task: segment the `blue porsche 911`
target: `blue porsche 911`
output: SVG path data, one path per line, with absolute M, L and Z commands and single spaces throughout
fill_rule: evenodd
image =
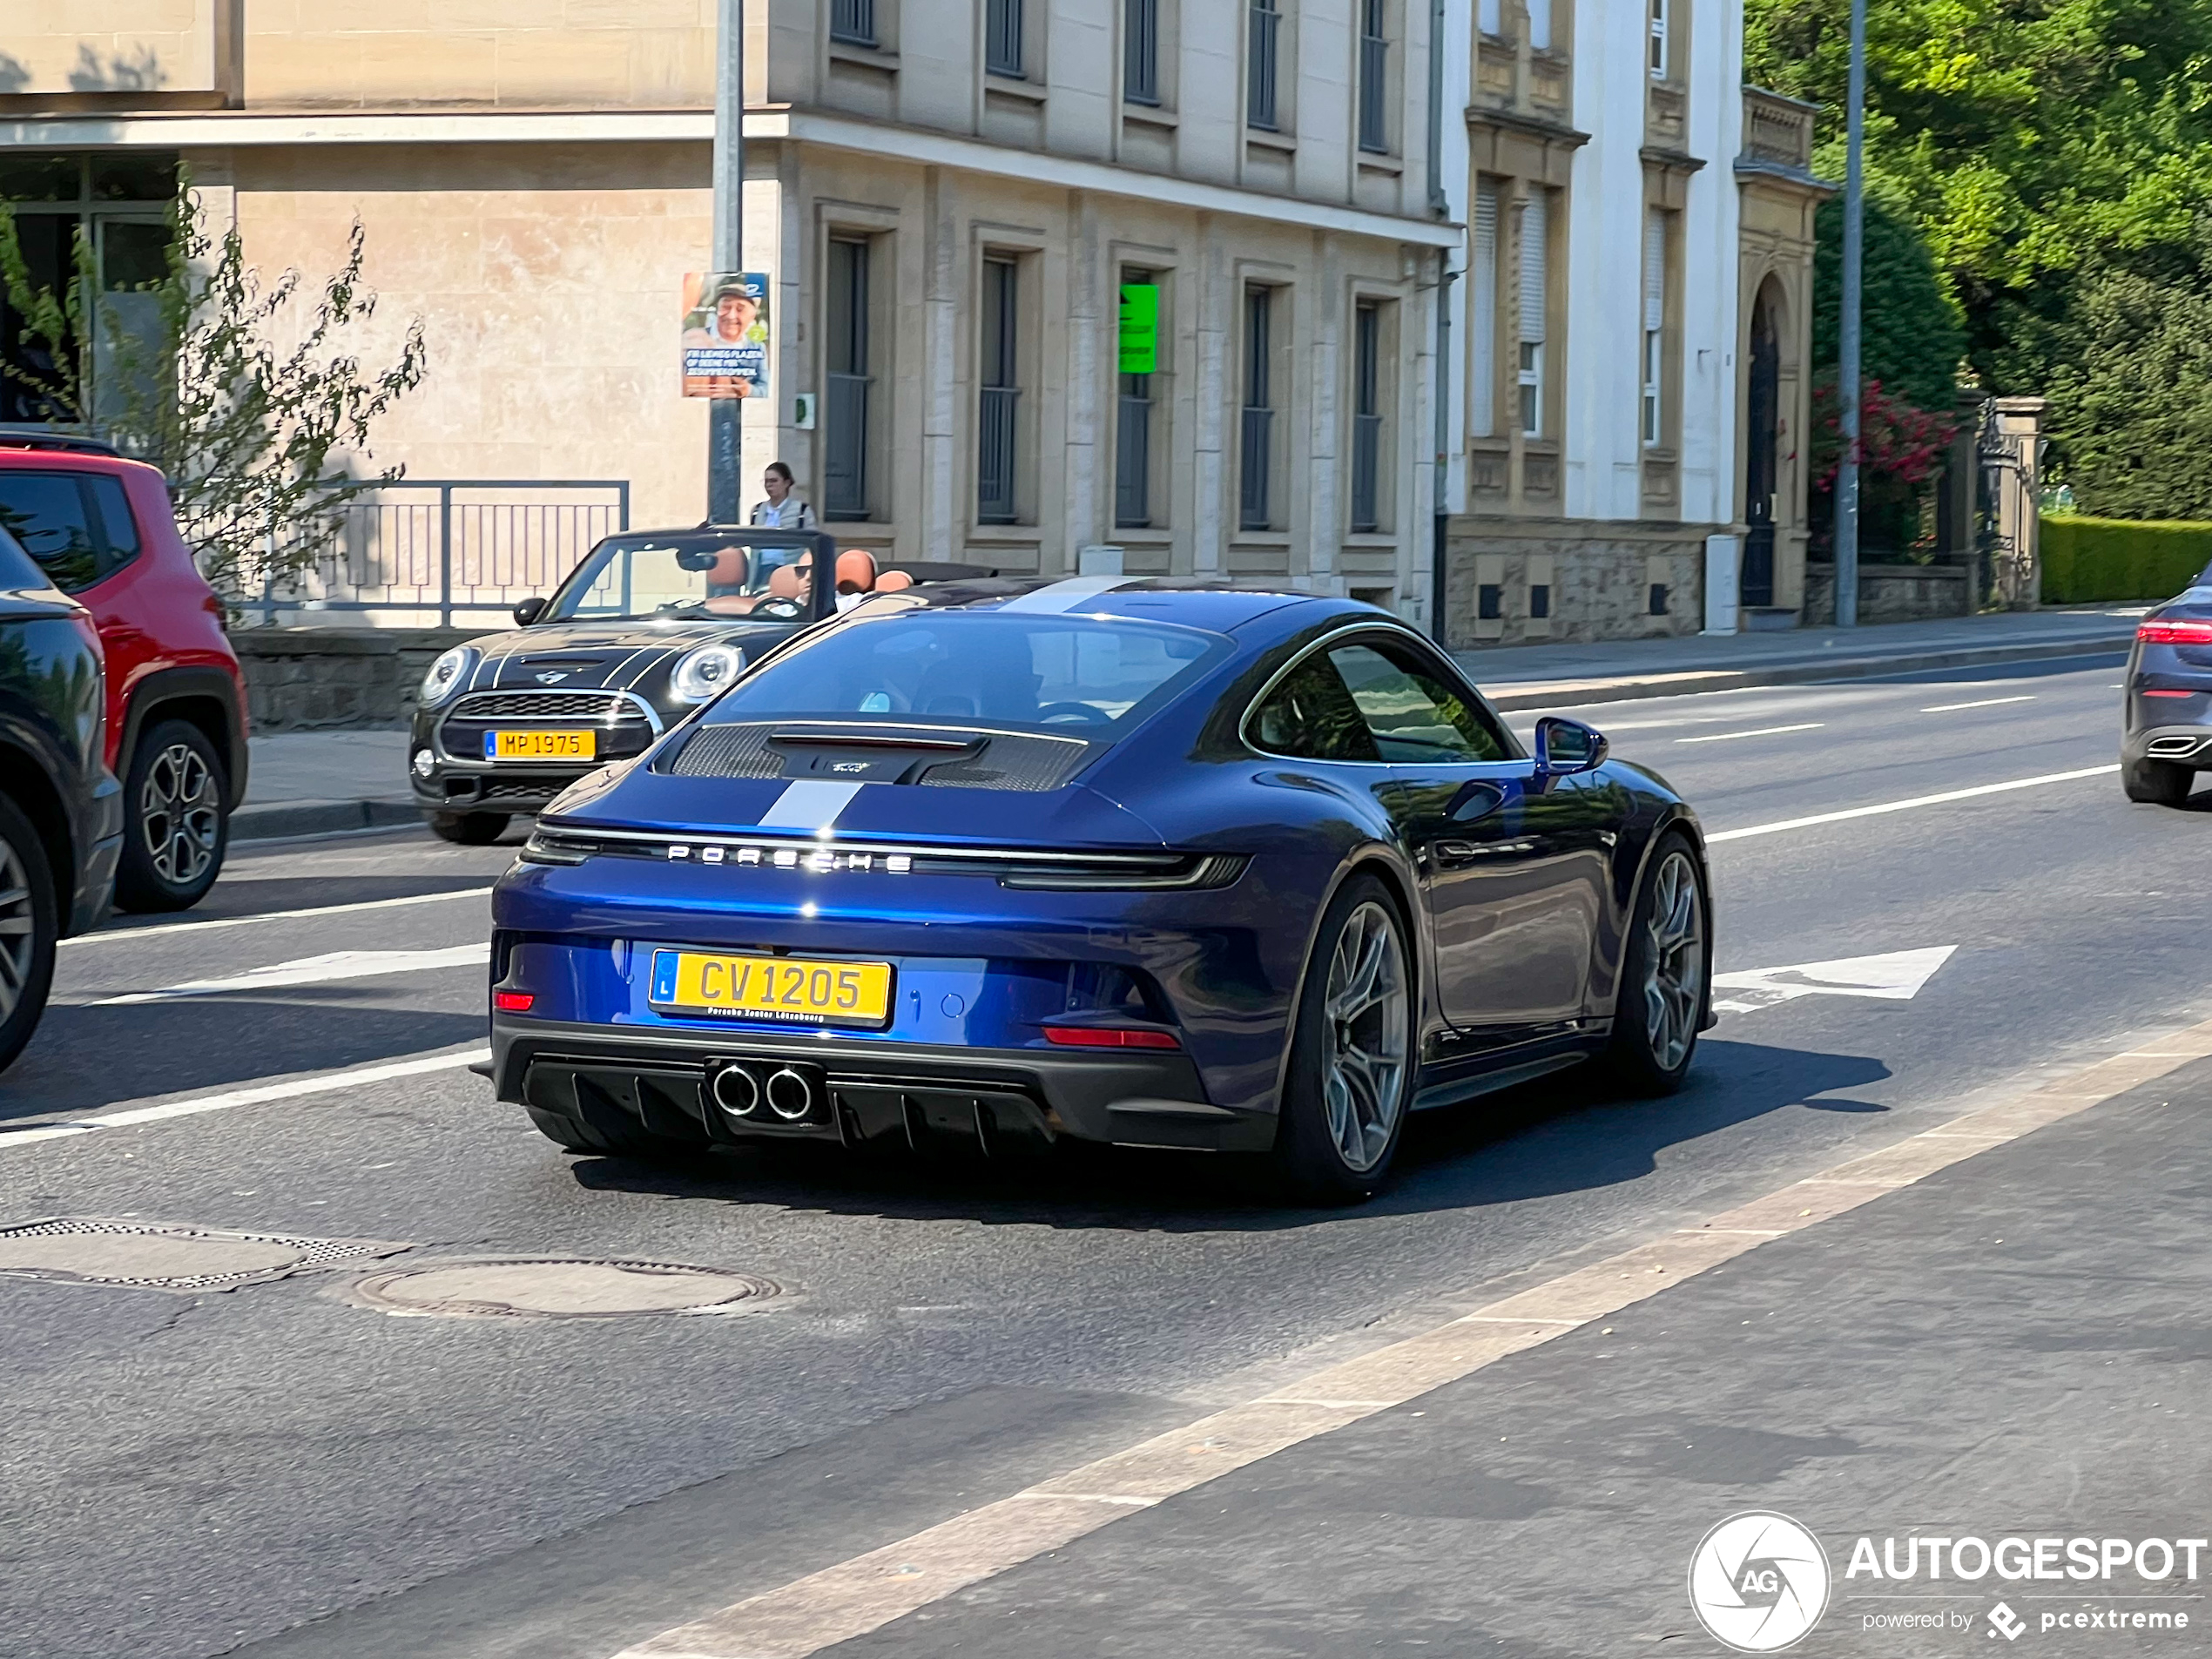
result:
M 651 1157 L 779 1139 L 1001 1150 L 1060 1139 L 1271 1155 L 1292 1189 L 1325 1201 L 1361 1198 L 1386 1179 L 1410 1111 L 1455 1103 L 1587 1060 L 1607 1065 L 1625 1092 L 1665 1093 L 1681 1083 L 1710 1015 L 1710 911 L 1702 832 L 1691 809 L 1651 772 L 1608 758 L 1605 738 L 1572 720 L 1541 721 L 1532 757 L 1445 655 L 1389 615 L 1356 601 L 1165 581 L 1089 577 L 1050 583 L 949 582 L 877 597 L 796 638 L 641 754 L 586 777 L 553 802 L 494 898 L 493 1069 L 499 1094 L 569 1150 Z

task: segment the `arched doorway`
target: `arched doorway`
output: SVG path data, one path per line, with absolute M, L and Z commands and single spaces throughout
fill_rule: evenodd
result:
M 1774 604 L 1774 559 L 1778 465 L 1777 449 L 1780 380 L 1779 303 L 1771 278 L 1761 285 L 1752 318 L 1749 372 L 1744 491 L 1748 529 L 1740 585 L 1740 604 L 1746 607 L 1767 607 Z

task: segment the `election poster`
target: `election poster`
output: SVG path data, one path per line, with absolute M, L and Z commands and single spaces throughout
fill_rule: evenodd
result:
M 694 273 L 685 276 L 682 349 L 683 395 L 688 397 L 739 399 L 764 397 L 768 390 L 768 345 L 770 325 L 769 276 L 761 273 Z

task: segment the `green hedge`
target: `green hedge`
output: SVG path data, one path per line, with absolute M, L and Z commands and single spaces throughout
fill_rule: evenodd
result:
M 2104 601 L 2165 600 L 2189 586 L 2212 563 L 2212 523 L 2112 520 L 2069 516 L 2045 517 L 2040 523 L 2043 604 L 2088 604 Z

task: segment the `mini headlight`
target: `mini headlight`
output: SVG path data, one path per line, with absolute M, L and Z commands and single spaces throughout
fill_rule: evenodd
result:
M 466 681 L 477 658 L 477 653 L 474 646 L 455 646 L 442 654 L 433 663 L 423 680 L 418 694 L 419 705 L 433 708 L 450 698 Z
M 707 702 L 728 686 L 744 665 L 743 652 L 736 647 L 720 643 L 699 647 L 681 659 L 671 674 L 671 693 L 681 701 L 696 704 Z

